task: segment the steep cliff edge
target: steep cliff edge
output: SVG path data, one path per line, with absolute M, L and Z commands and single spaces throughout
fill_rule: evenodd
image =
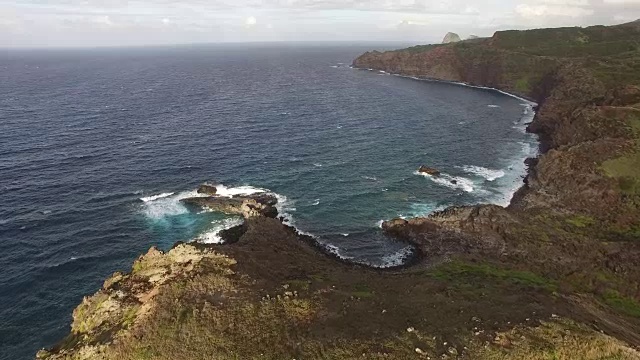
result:
M 626 158 L 631 168 L 635 157 L 640 107 L 640 55 L 638 51 L 640 30 L 636 23 L 610 27 L 572 28 L 498 32 L 491 38 L 456 44 L 424 46 L 382 53 L 371 51 L 354 60 L 354 67 L 382 70 L 395 74 L 431 79 L 460 82 L 499 89 L 535 100 L 541 105 L 529 130 L 542 136 L 544 154 L 538 160 L 527 179 L 527 186 L 516 196 L 511 207 L 524 210 L 538 208 L 565 214 L 584 214 L 606 222 L 613 235 L 638 232 L 639 216 L 638 205 L 638 175 L 621 169 L 620 158 Z
M 640 163 L 640 31 L 637 23 L 611 27 L 575 28 L 498 32 L 491 38 L 446 45 L 431 45 L 384 53 L 370 52 L 355 60 L 354 66 L 410 76 L 462 82 L 497 88 L 534 99 L 541 105 L 529 129 L 542 137 L 544 154 L 530 163 L 530 174 L 508 208 L 491 205 L 451 208 L 424 218 L 385 222 L 384 231 L 417 247 L 420 259 L 406 268 L 383 271 L 337 261 L 318 250 L 313 240 L 284 225 L 273 211 L 245 211 L 246 223 L 223 234 L 229 243 L 215 247 L 182 243 L 165 253 L 153 249 L 136 261 L 130 273 L 115 273 L 95 295 L 86 298 L 76 310 L 69 336 L 52 349 L 40 351 L 39 359 L 406 359 L 640 359 L 640 283 Z M 216 203 L 222 211 L 238 212 L 245 201 Z M 263 205 L 273 206 L 272 199 L 261 199 Z M 194 205 L 213 206 L 200 200 Z

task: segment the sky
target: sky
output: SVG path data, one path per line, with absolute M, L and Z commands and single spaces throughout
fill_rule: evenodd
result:
M 0 0 L 0 47 L 87 47 L 232 42 L 309 41 L 391 41 L 421 43 L 440 42 L 447 32 L 454 32 L 465 38 L 470 35 L 490 36 L 497 30 L 563 26 L 608 25 L 632 21 L 640 18 L 640 0 L 493 0 L 481 1 L 459 0 L 187 0 Z

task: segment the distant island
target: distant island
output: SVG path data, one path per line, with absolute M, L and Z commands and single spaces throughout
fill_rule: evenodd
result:
M 481 205 L 445 209 L 424 218 L 391 220 L 381 225 L 387 234 L 415 246 L 417 255 L 403 267 L 382 271 L 339 260 L 316 245 L 315 240 L 282 223 L 277 212 L 277 197 L 254 195 L 229 199 L 219 197 L 209 185 L 200 189 L 210 197 L 184 200 L 194 206 L 211 206 L 220 211 L 244 216 L 244 223 L 222 233 L 226 245 L 178 244 L 165 253 L 153 248 L 137 260 L 129 273 L 114 273 L 94 295 L 86 297 L 74 312 L 70 334 L 53 348 L 38 352 L 38 359 L 426 359 L 640 359 L 640 190 L 640 21 L 614 26 L 575 27 L 521 31 L 498 31 L 492 37 L 463 41 L 456 34 L 448 34 L 444 44 L 423 45 L 395 51 L 366 53 L 355 59 L 352 66 L 431 81 L 446 81 L 496 89 L 538 102 L 537 114 L 527 130 L 540 135 L 542 156 L 528 160 L 529 173 L 508 207 Z M 437 176 L 437 170 L 424 167 L 423 172 Z

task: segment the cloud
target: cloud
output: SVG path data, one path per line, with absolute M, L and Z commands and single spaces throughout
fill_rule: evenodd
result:
M 523 17 L 531 19 L 532 18 L 536 18 L 554 16 L 578 18 L 594 14 L 594 10 L 578 6 L 570 6 L 560 5 L 556 6 L 552 5 L 532 5 L 522 4 L 517 6 L 516 13 Z
M 39 0 L 0 0 L 0 46 L 74 46 L 101 45 L 189 42 L 300 40 L 374 40 L 423 41 L 439 40 L 448 31 L 486 36 L 499 29 L 604 24 L 611 24 L 640 18 L 640 0 L 489 0 L 481 1 L 459 0 L 166 0 L 52 0 L 44 2 Z

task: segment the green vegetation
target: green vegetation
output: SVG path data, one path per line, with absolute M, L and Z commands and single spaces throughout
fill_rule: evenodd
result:
M 471 282 L 474 280 L 492 280 L 505 282 L 520 286 L 539 289 L 543 289 L 550 292 L 557 291 L 557 285 L 555 281 L 540 276 L 528 271 L 524 271 L 501 268 L 486 263 L 482 264 L 475 264 L 458 261 L 454 261 L 438 267 L 429 274 L 436 279 L 451 282 L 458 282 L 462 281 Z
M 614 290 L 608 290 L 603 296 L 603 301 L 610 306 L 618 311 L 630 316 L 636 317 L 640 317 L 640 303 L 633 299 L 622 295 L 618 292 Z
M 515 88 L 518 91 L 522 93 L 529 93 L 531 90 L 531 86 L 528 77 L 524 77 L 516 81 Z
M 374 296 L 374 292 L 365 284 L 356 284 L 354 287 L 354 292 L 353 290 L 350 294 L 355 297 L 360 298 L 370 298 Z
M 443 44 L 430 44 L 428 45 L 419 45 L 411 47 L 404 49 L 404 50 L 417 53 L 428 51 L 434 49 L 438 47 L 443 46 Z
M 635 144 L 631 150 L 625 155 L 606 161 L 602 165 L 604 172 L 609 176 L 617 179 L 621 191 L 628 195 L 640 195 L 640 114 L 634 116 L 630 116 L 627 120 L 632 135 L 635 139 Z
M 592 226 L 596 223 L 595 219 L 589 216 L 581 215 L 577 215 L 570 218 L 566 219 L 566 222 L 573 226 L 580 228 L 584 228 Z
M 594 57 L 611 56 L 638 51 L 638 40 L 636 34 L 621 26 L 611 27 L 594 26 L 585 28 L 575 27 L 544 29 L 538 29 L 523 31 L 505 31 L 497 32 L 494 38 L 494 45 L 504 49 L 521 52 L 533 55 L 576 58 L 581 57 Z

